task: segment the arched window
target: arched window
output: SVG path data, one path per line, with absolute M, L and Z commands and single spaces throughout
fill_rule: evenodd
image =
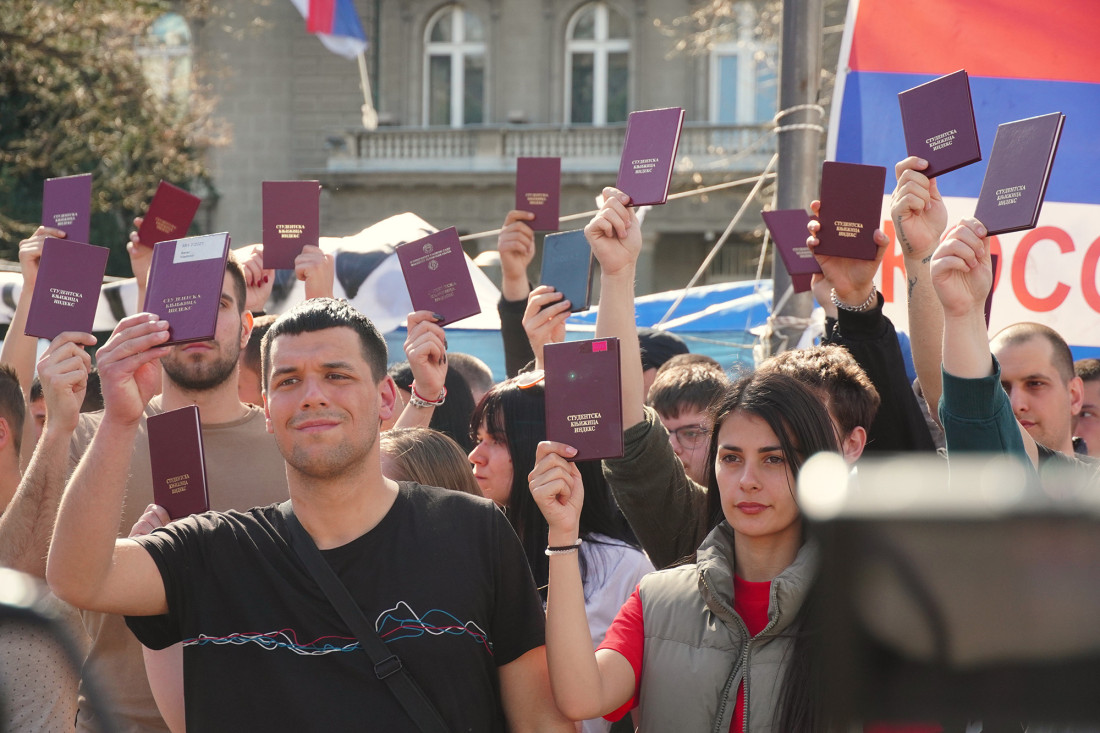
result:
M 179 13 L 165 13 L 154 20 L 136 45 L 136 53 L 141 61 L 143 72 L 149 86 L 157 98 L 163 101 L 172 101 L 182 106 L 186 105 L 190 92 L 192 65 L 192 36 L 186 20 Z
M 713 124 L 752 124 L 770 121 L 777 111 L 778 89 L 778 56 L 775 41 L 762 41 L 755 36 L 756 12 L 750 3 L 741 3 L 736 6 L 737 18 L 737 38 L 715 45 L 711 51 L 710 72 L 710 117 Z
M 582 6 L 568 22 L 566 36 L 566 118 L 570 123 L 599 125 L 625 121 L 629 110 L 629 71 L 630 35 L 628 18 L 602 1 Z
M 479 124 L 485 121 L 485 37 L 483 27 L 478 17 L 458 5 L 450 5 L 438 12 L 428 24 L 425 37 L 425 86 L 424 121 L 425 125 L 459 127 L 470 124 Z

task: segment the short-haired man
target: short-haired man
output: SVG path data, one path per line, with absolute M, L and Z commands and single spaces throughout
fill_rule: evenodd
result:
M 1074 363 L 1075 374 L 1082 380 L 1083 399 L 1080 410 L 1074 420 L 1074 448 L 1077 453 L 1084 453 L 1093 457 L 1100 457 L 1100 359 L 1087 358 L 1079 360 Z
M 466 381 L 471 391 L 475 405 L 479 402 L 486 392 L 493 388 L 495 382 L 491 369 L 484 361 L 473 355 L 460 352 L 449 352 L 447 356 L 449 366 L 461 374 Z
M 264 343 L 266 422 L 284 458 L 294 513 L 379 635 L 423 689 L 451 730 L 572 730 L 553 705 L 546 677 L 542 609 L 522 552 L 504 517 L 487 502 L 468 495 L 383 479 L 380 468 L 378 423 L 394 409 L 396 389 L 387 375 L 385 342 L 367 319 L 339 300 L 313 299 L 284 314 L 270 329 Z M 142 411 L 155 386 L 155 360 L 162 357 L 167 324 L 145 315 L 126 319 L 100 352 L 106 410 L 90 451 L 65 491 L 46 574 L 56 592 L 76 605 L 130 614 L 130 626 L 151 647 L 184 641 L 187 726 L 200 730 L 297 730 L 410 729 L 410 721 L 348 629 L 297 556 L 283 506 L 276 505 L 245 511 L 192 516 L 140 538 L 114 540 L 124 474 L 109 456 L 131 449 Z
M 1011 325 L 994 334 L 989 346 L 1000 365 L 1000 381 L 1009 398 L 1015 416 L 1037 443 L 1068 455 L 1073 455 L 1073 421 L 1081 409 L 1083 398 L 1083 381 L 1075 374 L 1072 356 L 1069 347 L 1057 332 L 1042 324 L 1026 322 Z
M 178 345 L 163 350 L 159 367 L 149 367 L 155 373 L 162 373 L 161 394 L 151 399 L 134 427 L 137 437 L 128 449 L 111 453 L 110 458 L 121 467 L 120 488 L 125 488 L 125 500 L 114 520 L 114 534 L 125 537 L 153 499 L 146 417 L 192 404 L 198 405 L 202 424 L 211 509 L 246 509 L 286 498 L 286 477 L 276 445 L 266 431 L 262 408 L 238 400 L 238 358 L 251 333 L 252 317 L 244 308 L 247 290 L 241 268 L 232 256 L 226 266 L 214 339 Z M 163 731 L 168 730 L 152 694 L 140 645 L 119 614 L 83 612 L 83 620 L 92 642 L 82 675 L 93 675 L 108 694 L 123 731 Z M 70 451 L 70 465 L 75 466 L 87 451 L 106 413 L 82 414 Z M 77 731 L 93 730 L 97 726 L 82 693 Z M 110 351 L 96 353 L 101 370 Z M 172 666 L 164 655 L 159 663 Z
M 729 380 L 720 367 L 698 362 L 672 364 L 671 360 L 658 370 L 657 375 L 649 389 L 647 402 L 652 406 L 668 433 L 672 449 L 681 462 L 688 478 L 704 486 L 707 481 L 707 454 L 710 435 L 713 426 L 709 411 L 711 405 L 729 385 Z
M 261 348 L 262 340 L 268 329 L 276 319 L 275 315 L 266 314 L 254 317 L 253 327 L 247 345 L 241 351 L 239 358 L 238 397 L 241 402 L 262 406 L 263 394 L 261 360 Z

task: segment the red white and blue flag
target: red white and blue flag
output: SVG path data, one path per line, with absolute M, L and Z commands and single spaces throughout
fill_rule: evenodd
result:
M 328 50 L 352 60 L 365 51 L 368 45 L 366 36 L 352 0 L 291 0 L 306 21 L 307 32 L 315 33 Z
M 1100 43 L 1096 43 L 1096 0 L 1062 0 L 1054 4 L 1023 0 L 928 0 L 918 3 L 899 3 L 893 0 L 850 0 L 829 133 L 829 159 L 888 166 L 888 170 L 907 155 L 896 93 L 962 68 L 968 72 L 983 157 L 988 158 L 998 124 L 1052 112 L 1064 112 L 1066 120 L 1037 229 L 998 236 L 991 250 L 1002 253 L 991 315 L 991 332 L 1018 321 L 1040 321 L 1059 331 L 1074 348 L 1075 358 L 1100 355 L 1100 131 Z M 986 166 L 984 161 L 936 178 L 949 212 L 949 225 L 973 213 Z M 894 243 L 879 274 L 889 316 L 904 329 L 906 323 L 904 278 L 900 252 Z M 886 185 L 883 230 L 894 239 L 888 212 L 888 197 L 895 183 L 891 175 Z

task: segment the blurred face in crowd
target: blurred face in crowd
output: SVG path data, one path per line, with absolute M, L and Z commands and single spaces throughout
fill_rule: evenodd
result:
M 1045 337 L 1033 337 L 1017 343 L 997 346 L 995 341 L 995 355 L 1001 367 L 1001 383 L 1010 399 L 1014 414 L 1035 441 L 1054 450 L 1072 453 L 1072 426 L 1074 415 L 1080 410 L 1082 399 L 1082 384 L 1080 378 L 1074 376 L 1068 383 L 1055 367 L 1053 346 Z
M 1083 399 L 1080 411 L 1075 419 L 1074 435 L 1082 438 L 1085 442 L 1090 456 L 1100 456 L 1100 380 L 1089 380 L 1083 382 Z
M 165 374 L 174 384 L 187 391 L 198 392 L 210 390 L 221 385 L 237 373 L 239 354 L 246 344 L 251 330 L 251 316 L 240 311 L 233 280 L 228 273 L 224 276 L 214 339 L 177 345 L 160 361 Z
M 502 436 L 494 437 L 483 422 L 476 434 L 477 443 L 469 455 L 474 476 L 484 496 L 492 500 L 500 506 L 506 506 L 510 497 L 513 479 L 513 464 L 508 447 Z
M 677 417 L 659 415 L 661 422 L 668 431 L 671 446 L 683 464 L 688 477 L 697 483 L 707 485 L 707 458 L 711 429 L 710 419 L 706 411 L 684 406 Z

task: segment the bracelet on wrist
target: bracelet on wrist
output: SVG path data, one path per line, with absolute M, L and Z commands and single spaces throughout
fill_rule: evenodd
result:
M 838 297 L 835 288 L 831 289 L 830 297 L 832 304 L 839 309 L 851 312 L 864 312 L 870 310 L 877 302 L 878 290 L 873 284 L 870 293 L 867 299 L 862 303 L 855 306 L 842 302 Z
M 408 403 L 419 408 L 433 408 L 438 407 L 444 404 L 448 390 L 444 386 L 437 399 L 433 401 L 425 398 L 417 392 L 415 382 L 410 385 L 411 396 Z
M 578 551 L 583 541 L 582 539 L 578 538 L 573 544 L 561 546 L 548 546 L 544 552 L 547 556 L 562 555 Z

